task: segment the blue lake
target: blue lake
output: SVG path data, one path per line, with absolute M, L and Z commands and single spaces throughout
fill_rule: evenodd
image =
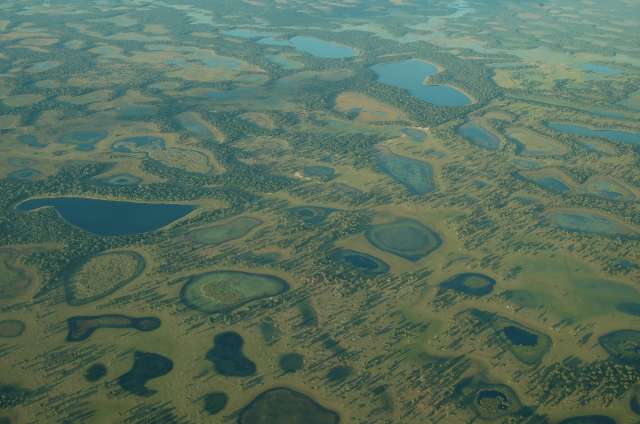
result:
M 105 236 L 128 235 L 142 233 L 157 230 L 186 215 L 196 207 L 189 205 L 140 203 L 73 197 L 62 197 L 58 198 L 40 198 L 27 200 L 17 205 L 16 210 L 26 212 L 45 207 L 54 207 L 62 218 L 68 222 L 82 229 L 95 234 Z
M 472 122 L 468 122 L 458 128 L 458 134 L 462 137 L 468 140 L 473 144 L 479 147 L 489 150 L 497 150 L 500 145 L 500 140 L 499 138 L 482 127 Z
M 589 63 L 586 63 L 581 66 L 582 69 L 588 71 L 600 74 L 611 76 L 616 76 L 620 75 L 624 72 L 620 69 L 612 68 L 607 66 Z
M 292 47 L 301 52 L 303 52 L 319 58 L 341 59 L 354 57 L 358 54 L 354 48 L 333 42 L 320 39 L 315 37 L 305 36 L 296 36 L 289 39 L 283 39 L 272 37 L 267 37 L 258 41 L 259 44 L 283 47 Z
M 593 129 L 586 127 L 572 124 L 560 123 L 552 123 L 547 123 L 548 127 L 559 132 L 586 137 L 603 138 L 611 141 L 634 145 L 640 145 L 640 133 L 635 133 L 626 131 L 614 130 Z
M 374 65 L 371 69 L 376 73 L 380 82 L 389 85 L 406 90 L 413 96 L 423 101 L 439 106 L 455 107 L 464 106 L 471 104 L 472 100 L 462 92 L 450 86 L 444 85 L 430 85 L 425 83 L 426 79 L 438 73 L 437 67 L 421 60 L 415 59 L 410 59 L 400 62 L 386 63 Z

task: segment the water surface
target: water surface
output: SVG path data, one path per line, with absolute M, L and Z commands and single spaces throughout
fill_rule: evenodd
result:
M 94 234 L 105 236 L 128 235 L 142 233 L 157 230 L 186 215 L 196 207 L 190 205 L 139 203 L 75 197 L 61 197 L 57 198 L 39 198 L 27 200 L 21 203 L 16 207 L 18 211 L 26 212 L 45 207 L 54 207 L 62 218 L 74 225 Z
M 640 145 L 640 133 L 617 130 L 606 129 L 594 129 L 583 126 L 573 124 L 552 122 L 547 125 L 552 129 L 564 133 L 586 137 L 603 138 L 611 141 L 634 145 Z
M 582 69 L 588 71 L 604 75 L 611 76 L 615 76 L 622 75 L 623 71 L 619 69 L 607 66 L 590 63 L 586 63 L 581 66 Z
M 473 144 L 487 150 L 497 150 L 500 146 L 500 139 L 496 136 L 476 123 L 470 121 L 459 127 L 457 131 L 459 135 L 468 140 Z
M 407 90 L 412 96 L 429 103 L 439 106 L 455 107 L 464 106 L 471 104 L 472 100 L 462 92 L 450 86 L 444 85 L 432 85 L 424 83 L 426 79 L 438 73 L 438 69 L 435 65 L 416 59 L 410 59 L 399 62 L 385 63 L 374 65 L 371 69 L 377 74 L 379 82 L 399 88 Z

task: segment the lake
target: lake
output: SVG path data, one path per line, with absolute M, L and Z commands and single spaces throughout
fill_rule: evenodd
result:
M 438 68 L 434 65 L 418 59 L 410 59 L 399 62 L 385 63 L 374 65 L 371 69 L 377 74 L 379 82 L 406 90 L 413 96 L 423 101 L 439 106 L 456 107 L 465 106 L 471 104 L 472 100 L 462 92 L 448 85 L 433 85 L 424 83 L 426 79 L 438 73 Z
M 589 63 L 586 63 L 581 66 L 582 69 L 591 72 L 609 76 L 616 76 L 620 75 L 624 72 L 620 69 L 612 68 L 607 66 Z
M 640 145 L 640 133 L 617 130 L 594 129 L 583 126 L 571 124 L 551 122 L 547 124 L 548 127 L 556 131 L 569 134 L 587 137 L 602 138 L 616 142 L 633 145 Z
M 258 41 L 259 44 L 281 47 L 292 47 L 301 52 L 306 53 L 318 58 L 335 59 L 342 59 L 355 57 L 358 53 L 354 48 L 333 42 L 320 39 L 315 37 L 307 36 L 296 36 L 289 39 L 285 39 L 270 37 L 264 38 Z
M 183 217 L 196 207 L 191 205 L 140 203 L 74 197 L 61 197 L 57 198 L 39 198 L 27 200 L 17 205 L 16 210 L 26 212 L 45 207 L 54 207 L 62 218 L 69 223 L 94 234 L 106 236 L 129 235 L 154 231 L 167 225 Z

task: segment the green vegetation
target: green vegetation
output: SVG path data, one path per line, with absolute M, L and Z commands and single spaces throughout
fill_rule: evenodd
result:
M 507 1 L 297 0 L 148 2 L 105 0 L 101 2 L 6 0 L 0 5 L 0 220 L 0 422 L 126 423 L 267 422 L 406 424 L 492 422 L 515 424 L 633 422 L 640 413 L 640 372 L 636 323 L 640 310 L 640 148 L 640 63 L 637 1 Z

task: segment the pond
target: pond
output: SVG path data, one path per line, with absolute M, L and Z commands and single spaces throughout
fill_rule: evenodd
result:
M 103 236 L 117 236 L 143 233 L 157 230 L 183 217 L 196 208 L 191 205 L 139 203 L 124 201 L 117 201 L 75 197 L 61 197 L 57 198 L 38 198 L 27 200 L 17 205 L 16 210 L 26 212 L 45 207 L 54 207 L 62 218 L 71 224 L 91 233 Z
M 202 118 L 195 113 L 191 112 L 185 112 L 175 117 L 176 118 L 181 127 L 196 137 L 201 138 L 205 140 L 216 140 L 216 137 L 203 121 Z
M 236 29 L 222 31 L 224 35 L 248 39 L 257 39 L 270 36 L 277 35 L 270 32 L 261 31 L 248 28 L 234 28 Z
M 41 174 L 38 170 L 31 168 L 23 168 L 12 172 L 8 174 L 7 178 L 14 180 L 31 180 L 41 175 Z
M 24 135 L 20 135 L 18 138 L 19 141 L 24 144 L 34 148 L 43 148 L 47 146 L 47 144 L 39 142 L 37 137 L 34 135 L 30 134 L 26 134 Z
M 288 212 L 293 216 L 298 218 L 306 223 L 316 225 L 320 224 L 325 221 L 328 216 L 336 210 L 336 209 L 313 206 L 297 206 L 297 207 L 288 208 Z
M 305 166 L 303 169 L 303 175 L 306 177 L 311 178 L 330 179 L 334 177 L 336 173 L 334 168 L 329 167 L 325 166 L 313 165 L 315 166 Z
M 502 328 L 505 335 L 513 345 L 530 346 L 536 346 L 538 343 L 538 336 L 535 334 L 519 327 L 511 325 Z
M 479 273 L 462 273 L 454 276 L 441 283 L 440 287 L 442 291 L 453 290 L 466 295 L 481 297 L 493 292 L 496 280 L 486 275 Z
M 142 182 L 142 178 L 133 175 L 128 173 L 124 173 L 120 174 L 116 174 L 105 178 L 100 180 L 102 182 L 108 185 L 119 186 L 136 185 Z
M 371 277 L 386 273 L 389 271 L 389 265 L 380 259 L 364 253 L 348 249 L 340 248 L 331 253 L 331 257 L 338 262 L 343 264 L 357 271 L 363 275 Z
M 143 317 L 139 318 L 116 314 L 108 314 L 110 315 L 88 316 L 78 316 L 72 317 L 67 320 L 68 332 L 66 340 L 71 342 L 87 340 L 97 329 L 132 329 L 145 332 L 154 330 L 160 327 L 161 323 L 160 319 L 153 317 Z
M 134 355 L 134 362 L 131 369 L 126 373 L 117 378 L 116 383 L 125 391 L 138 396 L 148 397 L 156 393 L 157 390 L 147 388 L 146 383 L 151 380 L 164 376 L 173 370 L 174 365 L 171 359 L 159 354 L 139 351 L 136 351 Z
M 428 137 L 426 133 L 420 129 L 408 127 L 406 127 L 402 129 L 402 133 L 411 139 L 412 141 L 417 142 L 422 142 L 426 141 Z
M 282 279 L 271 275 L 250 273 L 235 271 L 215 271 L 190 278 L 184 286 L 180 294 L 182 302 L 190 308 L 210 314 L 232 310 L 250 302 L 278 295 L 289 289 L 289 284 Z
M 552 122 L 547 124 L 548 127 L 559 132 L 574 135 L 586 137 L 601 138 L 606 139 L 610 141 L 633 145 L 640 145 L 640 133 L 617 130 L 594 129 L 583 126 L 573 124 Z
M 381 171 L 390 176 L 401 184 L 406 187 L 409 192 L 414 195 L 422 195 L 436 191 L 436 185 L 431 165 L 426 162 L 391 153 L 381 153 L 378 157 Z
M 476 146 L 484 149 L 493 151 L 498 149 L 500 146 L 500 140 L 498 137 L 479 125 L 471 121 L 469 121 L 458 128 L 457 133 L 462 137 L 466 139 Z
M 77 150 L 85 151 L 94 149 L 95 144 L 104 139 L 108 136 L 108 132 L 104 130 L 77 130 L 64 135 L 58 141 L 63 144 L 70 144 L 75 145 Z
M 116 141 L 112 146 L 112 151 L 122 153 L 128 153 L 145 152 L 151 150 L 161 150 L 165 148 L 165 143 L 163 139 L 155 136 L 138 136 L 134 137 L 131 137 Z
M 590 63 L 586 63 L 581 66 L 583 70 L 599 74 L 610 76 L 617 76 L 623 74 L 623 71 L 619 69 L 610 67 L 608 66 Z
M 271 424 L 276 423 L 299 424 L 338 424 L 340 420 L 337 413 L 324 407 L 311 398 L 302 393 L 286 388 L 272 388 L 262 393 L 253 400 L 244 408 L 240 412 L 238 419 L 238 424 Z
M 615 180 L 607 177 L 594 176 L 591 177 L 584 183 L 583 188 L 586 193 L 599 197 L 611 200 L 616 200 L 629 201 L 636 200 L 636 195 L 630 190 Z
M 247 377 L 256 374 L 256 364 L 244 355 L 243 348 L 244 344 L 244 340 L 240 334 L 232 331 L 216 334 L 214 341 L 214 347 L 206 353 L 206 359 L 212 363 L 216 371 L 221 375 L 228 377 Z
M 27 70 L 27 72 L 32 73 L 39 73 L 49 71 L 61 65 L 61 62 L 55 61 L 43 61 L 41 62 L 37 62 L 30 66 Z
M 201 244 L 212 245 L 217 245 L 243 237 L 249 233 L 254 228 L 262 224 L 261 220 L 250 217 L 240 217 L 226 223 L 201 228 L 194 230 L 188 234 L 189 239 Z
M 303 68 L 304 64 L 300 62 L 283 55 L 271 55 L 267 57 L 269 61 L 287 70 L 295 70 Z
M 411 59 L 399 62 L 387 63 L 374 65 L 371 69 L 376 73 L 380 82 L 389 85 L 406 90 L 413 96 L 423 101 L 439 106 L 456 107 L 465 106 L 471 104 L 472 100 L 462 92 L 448 85 L 432 85 L 424 83 L 426 79 L 438 73 L 438 69 L 436 66 L 418 59 Z
M 428 255 L 440 247 L 442 243 L 440 236 L 433 230 L 416 221 L 409 219 L 401 219 L 389 223 L 383 224 L 373 225 L 366 231 L 365 235 L 368 241 L 374 246 L 379 249 L 411 261 L 417 261 Z
M 637 238 L 639 234 L 631 228 L 610 218 L 585 211 L 569 210 L 558 210 L 550 214 L 551 223 L 566 231 L 614 237 L 615 236 L 621 236 Z

